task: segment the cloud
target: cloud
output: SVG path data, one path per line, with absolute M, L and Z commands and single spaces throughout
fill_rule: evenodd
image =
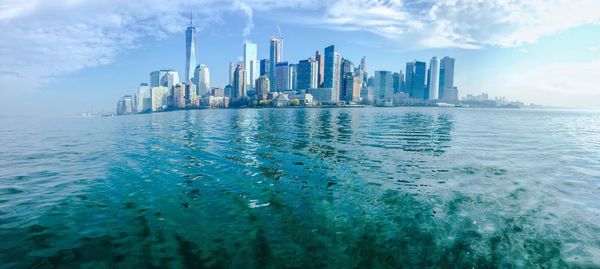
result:
M 474 49 L 488 46 L 513 47 L 535 42 L 544 36 L 551 35 L 570 28 L 585 24 L 600 22 L 600 3 L 595 0 L 534 0 L 526 1 L 488 0 L 484 1 L 472 0 L 408 1 L 346 0 L 340 0 L 327 8 L 323 21 L 327 25 L 343 30 L 364 30 L 401 43 L 403 46 L 415 48 L 440 48 L 449 47 Z M 318 25 L 322 21 L 310 19 Z
M 512 47 L 535 42 L 541 37 L 554 34 L 576 26 L 600 21 L 599 3 L 595 0 L 530 0 L 526 1 L 506 0 L 442 0 L 438 1 L 422 0 L 288 0 L 179 0 L 166 2 L 162 0 L 132 1 L 106 0 L 102 1 L 82 0 L 5 0 L 0 3 L 0 70 L 20 74 L 19 78 L 33 81 L 32 85 L 41 85 L 46 80 L 83 69 L 110 63 L 124 50 L 137 48 L 143 38 L 162 38 L 170 34 L 180 32 L 188 23 L 186 14 L 193 9 L 195 24 L 201 28 L 225 22 L 225 16 L 246 16 L 246 23 L 240 34 L 245 39 L 250 35 L 254 27 L 254 16 L 260 13 L 262 18 L 341 30 L 370 32 L 389 40 L 397 46 L 416 49 L 449 47 L 474 49 L 489 46 Z M 5 72 L 0 78 L 0 87 L 15 82 L 14 75 L 8 80 Z

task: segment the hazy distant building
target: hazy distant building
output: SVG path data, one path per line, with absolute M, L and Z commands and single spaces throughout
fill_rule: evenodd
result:
M 193 74 L 195 69 L 198 64 L 198 60 L 197 55 L 198 57 L 197 42 L 197 35 L 196 28 L 192 24 L 191 18 L 190 21 L 190 25 L 186 31 L 186 58 L 185 75 L 184 79 L 186 83 L 192 80 Z
M 132 114 L 133 112 L 133 103 L 132 101 L 133 99 L 131 95 L 125 95 L 118 101 L 117 106 L 116 114 L 119 115 L 123 115 Z
M 246 73 L 242 64 L 238 64 L 234 73 L 234 79 L 232 95 L 232 99 L 234 99 L 235 100 L 246 96 L 246 79 L 245 77 Z
M 436 100 L 438 99 L 439 87 L 439 78 L 440 62 L 438 58 L 437 57 L 433 57 L 430 62 L 429 77 L 428 82 L 429 90 L 428 99 L 431 100 Z
M 261 100 L 265 100 L 268 99 L 268 96 L 270 92 L 270 81 L 268 77 L 269 76 L 264 75 L 259 77 L 256 81 L 255 90 L 256 88 L 257 99 Z
M 229 65 L 229 85 L 233 85 L 233 78 L 236 66 L 235 66 L 233 62 L 230 62 Z
M 454 86 L 454 69 L 455 59 L 447 56 L 442 58 L 440 62 L 440 74 L 439 91 L 440 99 L 451 100 L 458 101 L 458 93 L 454 94 L 455 87 Z
M 249 85 L 249 88 L 254 88 L 254 82 L 258 77 L 259 75 L 257 53 L 257 43 L 245 42 L 243 46 L 244 60 L 244 64 L 246 75 L 246 84 Z
M 288 91 L 290 86 L 289 75 L 289 67 L 288 62 L 280 62 L 276 64 L 276 78 L 275 82 L 276 86 L 275 87 L 276 91 Z
M 152 110 L 152 100 L 150 88 L 147 83 L 141 83 L 139 87 L 138 86 L 137 99 L 137 106 L 136 111 L 139 112 L 148 112 Z
M 269 76 L 270 72 L 270 60 L 268 59 L 263 59 L 261 60 L 260 61 L 260 70 L 259 75 L 262 76 Z
M 223 90 L 224 90 L 224 96 L 233 99 L 233 86 L 231 85 L 226 85 Z
M 391 101 L 393 98 L 393 84 L 392 73 L 389 71 L 375 71 L 374 86 L 374 91 L 375 97 L 374 95 L 376 101 L 379 100 Z
M 271 82 L 271 92 L 273 92 L 277 91 L 277 86 L 274 82 L 278 81 L 276 79 L 277 74 L 276 73 L 276 66 L 281 60 L 281 55 L 282 51 L 281 42 L 279 39 L 273 38 L 270 42 L 270 61 L 269 78 Z

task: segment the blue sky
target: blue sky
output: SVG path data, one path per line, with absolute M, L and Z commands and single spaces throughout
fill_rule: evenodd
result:
M 209 66 L 212 86 L 223 86 L 227 83 L 228 63 L 241 57 L 243 41 L 249 40 L 258 44 L 259 58 L 267 58 L 269 38 L 278 35 L 276 24 L 280 25 L 285 37 L 284 59 L 295 63 L 334 43 L 341 54 L 358 64 L 362 56 L 367 56 L 367 70 L 403 70 L 406 62 L 416 59 L 428 62 L 432 56 L 450 56 L 456 58 L 456 83 L 461 95 L 487 92 L 493 96 L 504 96 L 521 101 L 563 106 L 600 106 L 600 2 L 590 0 L 520 1 L 493 0 L 403 1 L 346 0 L 338 1 L 209 0 L 199 1 L 133 1 L 39 0 L 25 1 L 5 0 L 0 2 L 0 30 L 3 34 L 0 44 L 0 115 L 24 113 L 37 114 L 68 114 L 89 111 L 113 111 L 117 100 L 121 95 L 134 93 L 138 84 L 147 81 L 149 72 L 163 68 L 175 68 L 182 73 L 185 60 L 185 29 L 188 23 L 187 13 L 193 9 L 195 25 L 199 28 L 199 62 Z

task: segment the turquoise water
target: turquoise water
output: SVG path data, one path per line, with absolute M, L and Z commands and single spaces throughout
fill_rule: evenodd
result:
M 336 109 L 259 109 L 183 111 L 107 118 L 0 118 L 0 268 L 326 268 L 449 268 L 529 268 L 600 267 L 600 111 L 421 108 L 340 108 Z

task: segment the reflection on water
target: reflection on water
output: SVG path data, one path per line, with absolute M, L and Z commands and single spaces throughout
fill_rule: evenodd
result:
M 587 172 L 598 165 L 599 144 L 585 135 L 595 130 L 564 130 L 578 139 L 576 145 L 557 137 L 547 140 L 535 135 L 545 132 L 547 112 L 510 112 L 497 122 L 493 111 L 440 109 L 371 109 L 290 109 L 182 111 L 106 119 L 74 119 L 51 126 L 21 126 L 0 134 L 3 145 L 20 138 L 21 144 L 12 143 L 1 154 L 0 189 L 0 267 L 31 268 L 63 267 L 250 268 L 306 268 L 539 267 L 600 266 L 599 204 L 588 191 L 600 191 L 597 175 Z M 572 122 L 575 117 L 600 126 L 596 114 L 555 114 L 550 118 Z M 568 149 L 578 158 L 559 168 L 556 159 L 570 157 Z M 587 205 L 585 210 L 568 210 L 576 203 Z M 569 186 L 556 184 L 568 180 Z

